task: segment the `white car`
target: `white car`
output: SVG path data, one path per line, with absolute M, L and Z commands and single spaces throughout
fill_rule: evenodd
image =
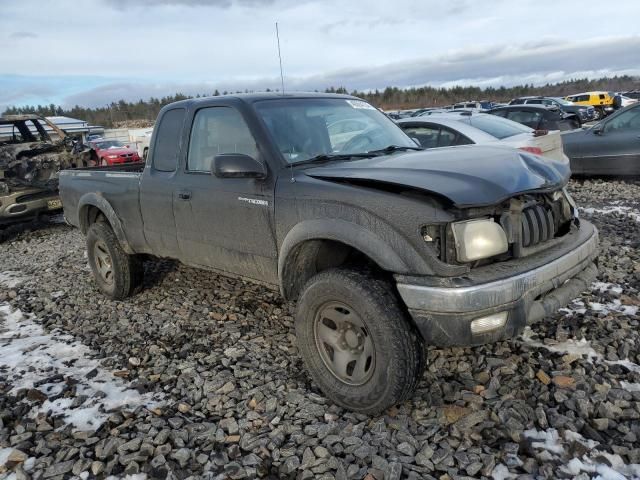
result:
M 424 149 L 474 144 L 507 146 L 568 163 L 568 157 L 564 154 L 560 131 L 543 131 L 535 130 L 516 122 L 489 114 L 468 112 L 431 114 L 427 117 L 416 117 L 398 120 L 397 124 L 403 129 L 408 136 L 417 140 Z

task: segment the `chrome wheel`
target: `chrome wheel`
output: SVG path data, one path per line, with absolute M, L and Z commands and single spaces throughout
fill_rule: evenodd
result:
M 94 244 L 93 254 L 96 267 L 103 281 L 108 284 L 113 284 L 113 268 L 111 256 L 104 242 L 100 240 Z
M 349 385 L 362 385 L 370 379 L 375 369 L 375 348 L 371 336 L 359 315 L 349 306 L 341 302 L 327 302 L 319 308 L 314 320 L 314 334 L 316 346 L 327 369 L 339 380 Z

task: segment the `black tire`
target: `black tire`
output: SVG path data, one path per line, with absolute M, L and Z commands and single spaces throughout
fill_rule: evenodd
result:
M 298 348 L 311 377 L 328 398 L 337 404 L 353 411 L 370 414 L 378 413 L 393 405 L 403 401 L 413 393 L 424 371 L 425 355 L 423 340 L 402 309 L 389 284 L 364 273 L 342 269 L 330 269 L 319 273 L 309 280 L 298 301 L 295 323 Z M 325 345 L 322 340 L 317 340 L 316 319 L 325 306 L 337 302 L 345 305 L 361 318 L 366 327 L 365 338 L 369 338 L 374 347 L 374 355 L 370 363 L 370 376 L 364 383 L 357 385 L 346 383 L 335 375 L 324 359 L 318 343 Z
M 143 265 L 141 259 L 135 255 L 129 255 L 123 250 L 112 229 L 106 222 L 99 221 L 90 226 L 86 237 L 88 260 L 96 282 L 100 290 L 110 298 L 119 300 L 128 297 L 143 283 Z M 104 268 L 101 268 L 101 254 L 105 259 L 108 254 L 110 260 L 111 274 L 103 275 Z

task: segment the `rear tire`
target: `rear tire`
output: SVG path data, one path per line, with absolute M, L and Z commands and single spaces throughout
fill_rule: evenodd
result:
M 378 413 L 404 400 L 413 393 L 423 372 L 425 363 L 423 340 L 407 317 L 388 283 L 363 273 L 344 269 L 332 269 L 323 271 L 311 278 L 303 290 L 298 302 L 295 324 L 298 347 L 305 364 L 313 379 L 327 397 L 337 404 L 351 410 L 367 414 Z
M 86 237 L 88 260 L 96 282 L 100 290 L 110 298 L 120 300 L 129 296 L 142 284 L 143 276 L 143 264 L 138 256 L 128 254 L 123 250 L 112 229 L 106 222 L 96 222 L 90 226 Z

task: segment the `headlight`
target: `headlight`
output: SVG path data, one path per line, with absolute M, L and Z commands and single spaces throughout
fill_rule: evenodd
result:
M 482 219 L 480 220 L 475 220 L 453 223 L 452 227 L 456 248 L 458 262 L 468 262 L 486 258 L 508 251 L 508 244 L 505 232 L 500 225 L 489 219 Z
M 118 155 L 108 155 L 107 158 L 114 159 L 118 158 Z

